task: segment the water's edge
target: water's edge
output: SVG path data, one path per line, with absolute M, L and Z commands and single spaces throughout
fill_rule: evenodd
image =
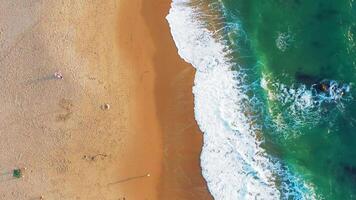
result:
M 206 27 L 213 25 L 200 20 L 204 14 L 199 8 L 201 4 L 186 0 L 173 0 L 171 9 L 167 17 L 173 38 L 177 47 L 179 55 L 187 62 L 192 64 L 197 69 L 193 90 L 195 101 L 195 117 L 200 128 L 204 134 L 204 143 L 201 156 L 202 173 L 207 182 L 209 190 L 215 199 L 274 199 L 287 198 L 291 196 L 303 199 L 306 193 L 313 199 L 313 192 L 309 191 L 308 187 L 289 172 L 277 159 L 270 157 L 260 145 L 261 143 L 258 139 L 258 135 L 261 131 L 260 126 L 254 124 L 250 97 L 246 94 L 250 89 L 245 79 L 246 75 L 243 70 L 236 70 L 236 65 L 230 56 L 235 52 L 228 47 L 229 40 L 219 36 L 219 32 L 213 32 Z M 216 10 L 216 4 L 223 6 L 220 1 L 214 1 Z

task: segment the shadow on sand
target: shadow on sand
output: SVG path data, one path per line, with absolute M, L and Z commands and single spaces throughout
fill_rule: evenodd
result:
M 29 80 L 23 83 L 26 85 L 30 85 L 37 84 L 43 82 L 54 80 L 58 80 L 58 78 L 57 78 L 53 75 L 48 75 L 50 76 L 46 76 L 31 80 Z

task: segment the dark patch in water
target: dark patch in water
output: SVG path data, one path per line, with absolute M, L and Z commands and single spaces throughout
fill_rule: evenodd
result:
M 307 86 L 307 87 L 311 87 L 314 90 L 315 94 L 319 94 L 323 93 L 327 95 L 327 96 L 334 95 L 336 96 L 332 97 L 336 99 L 343 97 L 342 96 L 349 91 L 349 86 L 345 84 L 338 84 L 334 81 L 333 80 L 323 79 L 318 76 L 314 76 L 297 72 L 295 75 L 295 77 L 298 81 L 299 82 Z
M 295 3 L 299 5 L 301 4 L 301 0 L 294 0 Z
M 298 72 L 297 72 L 295 76 L 296 79 L 300 82 L 309 86 L 310 86 L 319 82 L 320 82 L 321 79 L 318 77 L 302 73 Z
M 343 166 L 342 166 L 344 171 L 347 175 L 347 177 L 348 177 L 354 182 L 356 182 L 356 166 L 355 166 L 348 164 L 343 164 Z
M 325 81 L 322 81 L 313 85 L 315 86 L 312 88 L 316 89 L 317 92 L 328 92 L 330 87 L 330 82 Z
M 324 9 L 326 10 L 322 9 L 324 10 L 320 10 L 315 16 L 317 20 L 321 21 L 333 18 L 334 17 L 335 17 L 341 13 L 337 10 L 333 9 Z
M 316 48 L 322 48 L 322 44 L 321 43 L 317 41 L 313 41 L 312 43 L 311 41 L 312 46 Z

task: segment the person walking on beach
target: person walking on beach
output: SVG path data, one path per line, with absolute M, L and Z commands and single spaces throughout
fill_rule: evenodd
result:
M 63 75 L 61 74 L 62 73 L 58 71 L 54 73 L 55 78 L 59 79 L 63 79 Z

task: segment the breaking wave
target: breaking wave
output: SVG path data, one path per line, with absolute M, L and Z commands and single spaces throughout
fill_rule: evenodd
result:
M 350 90 L 352 84 L 341 84 L 334 80 L 323 80 L 309 86 L 302 84 L 288 86 L 280 82 L 264 74 L 261 81 L 261 86 L 266 92 L 268 101 L 269 115 L 273 122 L 268 124 L 274 129 L 276 133 L 282 135 L 284 138 L 297 137 L 302 134 L 301 130 L 304 128 L 312 128 L 326 122 L 330 128 L 334 125 L 333 123 L 340 113 L 343 113 L 347 103 L 353 100 Z
M 202 173 L 207 182 L 209 190 L 215 199 L 237 200 L 250 199 L 315 199 L 314 193 L 312 188 L 300 178 L 290 172 L 287 167 L 277 159 L 267 154 L 261 146 L 263 142 L 261 123 L 257 120 L 259 116 L 253 110 L 254 104 L 259 101 L 249 95 L 254 88 L 246 80 L 245 70 L 239 70 L 238 64 L 232 59 L 233 50 L 227 45 L 232 43 L 207 28 L 209 24 L 205 23 L 200 17 L 206 14 L 199 8 L 199 2 L 194 4 L 189 0 L 173 0 L 170 11 L 167 17 L 173 38 L 177 46 L 179 55 L 187 62 L 191 63 L 196 69 L 196 73 L 193 90 L 195 101 L 195 116 L 198 124 L 204 135 L 204 143 L 201 156 Z M 214 3 L 223 4 L 218 1 Z

